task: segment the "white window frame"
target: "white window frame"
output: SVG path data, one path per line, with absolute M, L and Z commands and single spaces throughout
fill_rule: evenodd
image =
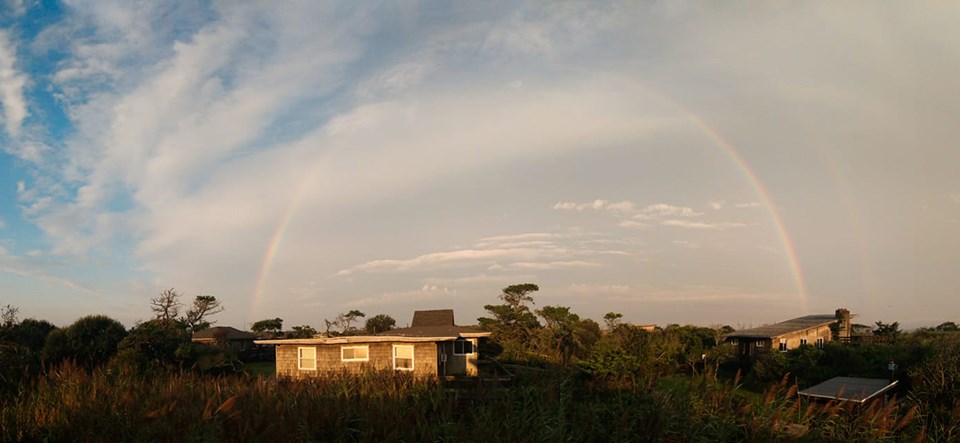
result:
M 472 355 L 476 353 L 476 347 L 472 340 L 466 339 L 458 339 L 453 342 L 453 355 Z M 463 345 L 467 343 L 470 343 L 471 352 L 467 353 L 457 352 L 457 344 Z M 461 349 L 462 352 L 462 346 Z
M 808 340 L 805 338 L 801 339 L 800 340 L 800 345 L 803 346 L 808 345 Z
M 824 343 L 825 341 L 823 337 L 820 337 L 816 339 L 816 346 L 818 349 L 822 349 L 824 347 Z
M 779 348 L 778 348 L 781 352 L 785 352 L 789 350 L 787 344 L 787 339 L 779 339 Z
M 317 371 L 317 347 L 298 347 L 297 350 L 298 356 L 297 360 L 298 364 L 298 370 L 302 370 Z M 304 357 L 304 353 L 305 349 L 311 351 L 313 355 L 312 354 L 313 367 L 305 367 L 303 363 L 306 360 L 312 360 Z
M 364 362 L 369 361 L 369 346 L 365 345 L 361 346 L 341 346 L 341 362 Z M 365 350 L 365 357 L 361 358 L 347 358 L 343 355 L 346 349 L 361 349 Z
M 396 370 L 407 371 L 413 371 L 415 367 L 415 347 L 412 345 L 392 345 L 393 368 Z M 410 359 L 411 363 L 409 368 L 397 366 L 397 348 L 410 348 Z

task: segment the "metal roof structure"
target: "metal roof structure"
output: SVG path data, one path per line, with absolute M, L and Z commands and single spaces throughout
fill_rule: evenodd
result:
M 858 378 L 856 377 L 836 377 L 824 382 L 798 392 L 799 395 L 808 397 L 844 401 L 849 401 L 863 403 L 876 396 L 891 389 L 899 383 L 895 380 L 891 382 L 885 379 Z
M 819 314 L 795 318 L 782 322 L 764 326 L 738 331 L 725 335 L 725 337 L 740 338 L 772 338 L 795 332 L 827 325 L 836 322 L 838 318 L 833 314 Z

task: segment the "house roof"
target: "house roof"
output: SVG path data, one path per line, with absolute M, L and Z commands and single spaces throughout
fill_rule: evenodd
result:
M 852 401 L 862 403 L 896 386 L 898 382 L 884 379 L 858 378 L 856 377 L 836 377 L 822 383 L 800 391 L 798 394 L 803 396 L 844 401 Z
M 835 314 L 819 314 L 800 317 L 770 325 L 738 331 L 725 335 L 725 337 L 738 338 L 770 338 L 821 326 L 830 324 L 837 321 Z
M 460 338 L 468 338 L 489 337 L 491 333 L 472 327 L 456 326 L 452 309 L 415 311 L 411 327 L 390 330 L 374 335 L 329 337 L 322 337 L 303 339 L 290 339 L 256 340 L 256 344 L 337 344 L 388 342 L 427 342 L 450 341 Z
M 424 310 L 414 311 L 411 327 L 451 326 L 454 325 L 454 309 L 443 309 L 441 310 Z
M 226 326 L 217 326 L 194 332 L 192 338 L 195 339 L 231 340 L 251 340 L 257 338 L 254 334 L 246 331 L 242 331 L 232 327 Z
M 441 310 L 429 310 L 415 311 L 411 327 L 389 330 L 376 335 L 382 336 L 425 337 L 485 337 L 491 334 L 473 327 L 458 326 L 454 324 L 454 312 L 451 308 Z

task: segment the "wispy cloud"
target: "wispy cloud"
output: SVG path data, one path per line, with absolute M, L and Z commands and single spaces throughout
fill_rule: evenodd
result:
M 27 104 L 24 94 L 24 89 L 27 82 L 27 77 L 16 69 L 17 51 L 6 30 L 0 30 L 0 103 L 2 107 L 4 128 L 10 137 L 16 139 L 20 136 L 23 123 L 28 114 Z
M 661 221 L 661 225 L 677 227 L 689 229 L 714 230 L 723 230 L 733 228 L 745 227 L 747 224 L 736 222 L 723 222 L 713 223 L 674 219 Z
M 719 210 L 723 208 L 725 203 L 724 201 L 720 200 L 718 201 L 710 201 L 709 204 L 711 208 L 715 210 Z
M 743 203 L 739 203 L 735 204 L 735 207 L 740 208 L 755 208 L 760 207 L 763 205 L 761 203 L 757 202 L 747 202 Z

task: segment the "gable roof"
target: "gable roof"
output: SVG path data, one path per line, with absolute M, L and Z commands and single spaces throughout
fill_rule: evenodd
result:
M 804 396 L 862 403 L 892 388 L 897 385 L 898 381 L 889 381 L 885 379 L 877 379 L 850 377 L 836 377 L 801 391 L 797 394 Z
M 491 334 L 473 327 L 458 326 L 454 324 L 454 312 L 451 308 L 441 310 L 431 310 L 415 311 L 411 327 L 389 330 L 376 335 L 381 336 L 408 337 L 450 337 L 454 338 L 463 337 L 485 337 Z
M 809 315 L 788 320 L 779 323 L 738 331 L 725 335 L 725 337 L 762 338 L 770 338 L 834 323 L 838 320 L 834 314 L 820 314 L 816 315 Z
M 235 328 L 227 326 L 217 326 L 194 332 L 192 338 L 197 339 L 228 340 L 251 340 L 256 338 L 255 334 L 248 332 L 239 330 Z
M 443 309 L 441 310 L 426 310 L 414 311 L 411 327 L 423 327 L 446 326 L 454 326 L 454 313 L 453 309 Z

